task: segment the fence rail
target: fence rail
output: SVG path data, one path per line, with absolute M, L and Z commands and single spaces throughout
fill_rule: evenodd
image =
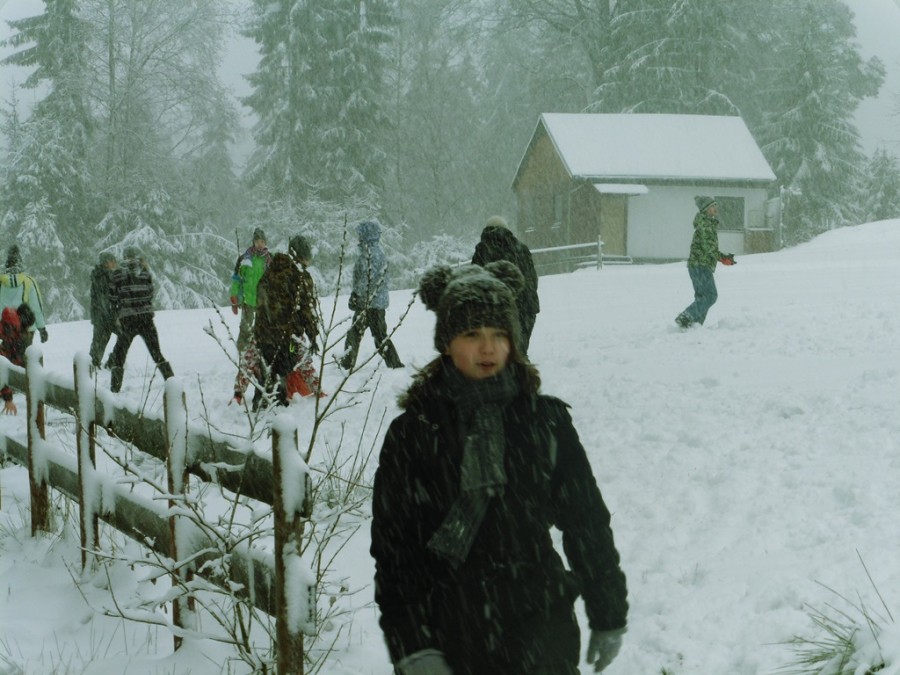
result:
M 189 565 L 176 565 L 178 578 L 195 573 L 226 589 L 238 583 L 244 600 L 276 618 L 276 651 L 279 674 L 303 675 L 303 636 L 315 634 L 315 587 L 308 588 L 305 598 L 289 598 L 283 569 L 299 565 L 298 524 L 310 515 L 311 476 L 300 455 L 296 425 L 277 424 L 273 431 L 273 458 L 258 454 L 250 444 L 236 448 L 234 440 L 189 426 L 184 393 L 177 378 L 166 381 L 163 420 L 116 405 L 111 394 L 96 387 L 90 375 L 86 354 L 75 355 L 73 389 L 43 368 L 40 348 L 32 345 L 26 353 L 26 366 L 23 370 L 0 356 L 0 382 L 27 395 L 27 444 L 10 435 L 0 436 L 0 450 L 11 460 L 28 468 L 31 494 L 31 534 L 50 530 L 49 487 L 78 503 L 84 568 L 91 566 L 100 547 L 97 524 L 100 519 L 145 546 L 176 561 L 191 561 Z M 189 488 L 189 476 L 219 485 L 235 493 L 270 505 L 275 515 L 274 554 L 254 548 L 242 541 L 232 542 L 228 580 L 203 573 L 203 563 L 218 557 L 208 534 L 179 509 Z M 95 452 L 97 428 L 166 463 L 169 493 L 152 499 L 134 493 L 111 477 L 97 473 Z M 75 418 L 77 457 L 46 441 L 44 426 L 45 405 Z M 191 607 L 173 603 L 173 624 L 190 629 Z M 307 609 L 301 623 L 288 621 L 288 604 L 300 602 Z M 300 501 L 296 485 L 286 486 L 284 480 L 302 480 Z M 190 541 L 192 550 L 178 550 L 178 543 Z
M 570 272 L 578 268 L 591 267 L 602 269 L 604 265 L 615 264 L 633 264 L 632 258 L 626 255 L 608 254 L 603 252 L 604 242 L 598 237 L 597 241 L 579 244 L 573 244 L 542 248 L 531 249 L 536 269 L 547 273 Z

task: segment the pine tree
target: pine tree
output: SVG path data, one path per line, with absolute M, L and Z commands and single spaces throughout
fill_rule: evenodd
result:
M 855 32 L 850 11 L 840 0 L 809 0 L 798 8 L 795 2 L 782 2 L 777 7 L 779 17 L 767 53 L 767 68 L 762 71 L 761 95 L 766 97 L 767 105 L 755 130 L 763 151 L 781 183 L 796 195 L 789 219 L 785 221 L 785 238 L 788 243 L 804 241 L 825 230 L 859 221 L 857 186 L 865 160 L 861 150 L 858 132 L 852 121 L 855 110 L 862 99 L 876 94 L 883 80 L 885 70 L 877 59 L 863 61 L 853 40 Z
M 247 177 L 255 184 L 267 183 L 267 190 L 290 203 L 313 197 L 334 201 L 360 197 L 380 187 L 385 155 L 382 145 L 387 121 L 382 111 L 385 61 L 384 48 L 395 20 L 389 0 L 254 0 L 254 19 L 244 33 L 258 44 L 261 58 L 257 70 L 247 78 L 254 90 L 244 101 L 260 118 L 253 132 L 258 148 L 251 160 Z
M 5 58 L 4 63 L 33 69 L 23 85 L 27 88 L 47 87 L 48 94 L 35 105 L 28 120 L 21 125 L 15 153 L 10 156 L 7 184 L 18 184 L 5 203 L 4 227 L 29 253 L 29 264 L 36 275 L 46 278 L 71 280 L 63 288 L 55 289 L 44 283 L 48 318 L 78 317 L 83 306 L 75 299 L 85 292 L 87 283 L 82 277 L 89 267 L 78 262 L 78 254 L 82 251 L 85 224 L 91 221 L 94 202 L 91 196 L 89 157 L 95 123 L 86 102 L 86 82 L 89 24 L 81 17 L 75 0 L 44 0 L 44 14 L 9 22 L 15 32 L 8 42 L 9 46 L 22 48 Z
M 862 222 L 869 222 L 890 219 L 900 218 L 900 164 L 897 157 L 883 148 L 879 148 L 865 166 L 861 187 Z
M 605 66 L 601 84 L 597 88 L 593 110 L 610 112 L 735 115 L 738 109 L 726 91 L 737 56 L 736 34 L 728 12 L 737 3 L 712 3 L 707 0 L 622 0 L 617 3 L 610 23 L 609 40 L 601 55 Z

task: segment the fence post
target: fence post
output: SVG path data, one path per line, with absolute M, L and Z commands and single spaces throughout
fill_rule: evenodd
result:
M 304 530 L 304 519 L 309 517 L 311 509 L 311 496 L 309 470 L 300 455 L 296 423 L 291 421 L 289 415 L 283 415 L 273 426 L 273 450 L 272 454 L 274 495 L 273 503 L 275 532 L 275 595 L 277 672 L 281 675 L 304 675 L 304 634 L 315 635 L 316 614 L 315 581 L 310 572 L 303 567 L 300 555 Z
M 603 255 L 602 251 L 604 242 L 600 236 L 598 236 L 597 245 L 597 269 L 602 270 L 603 265 L 602 261 Z
M 172 378 L 166 381 L 164 396 L 164 406 L 167 446 L 167 477 L 169 496 L 169 525 L 171 536 L 171 547 L 170 556 L 176 566 L 172 573 L 174 590 L 193 579 L 193 565 L 180 565 L 181 557 L 192 555 L 185 526 L 190 522 L 180 522 L 188 517 L 177 513 L 185 507 L 185 496 L 188 492 L 189 480 L 186 457 L 188 428 L 186 398 L 181 383 L 176 379 Z M 176 594 L 173 599 L 173 623 L 176 627 L 193 629 L 195 604 L 192 595 Z M 184 639 L 178 635 L 174 635 L 174 647 L 177 651 Z
M 88 358 L 82 351 L 75 355 L 73 368 L 76 399 L 76 443 L 78 459 L 78 473 L 81 557 L 82 571 L 96 568 L 96 558 L 94 554 L 99 548 L 99 517 L 98 519 L 100 493 L 96 481 L 96 432 L 94 396 Z
M 48 480 L 48 469 L 43 444 L 45 437 L 45 420 L 43 396 L 43 358 L 40 349 L 29 347 L 26 351 L 26 376 L 28 460 L 31 512 L 31 525 L 32 537 L 40 531 L 47 532 L 51 531 L 51 525 Z

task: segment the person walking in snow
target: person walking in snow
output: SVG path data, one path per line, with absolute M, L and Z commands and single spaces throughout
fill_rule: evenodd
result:
M 257 289 L 259 282 L 272 260 L 272 256 L 267 248 L 266 237 L 262 229 L 256 228 L 253 233 L 252 245 L 242 254 L 238 258 L 232 278 L 230 290 L 230 301 L 233 314 L 241 316 L 237 341 L 238 354 L 244 354 L 253 335 L 254 318 L 257 306 Z
M 104 252 L 99 255 L 99 260 L 91 272 L 90 305 L 90 318 L 93 329 L 92 340 L 89 353 L 93 369 L 100 369 L 103 356 L 110 338 L 116 330 L 116 317 L 113 306 L 111 285 L 113 274 L 118 265 L 115 255 L 109 252 Z
M 28 346 L 26 342 L 29 329 L 33 326 L 35 319 L 33 312 L 28 304 L 23 303 L 17 308 L 7 307 L 3 309 L 0 318 L 0 355 L 8 359 L 15 366 L 25 366 L 25 352 Z M 3 401 L 3 414 L 12 415 L 17 415 L 17 406 L 13 403 L 13 391 L 5 382 L 0 390 L 0 397 Z
M 703 324 L 710 308 L 716 301 L 718 296 L 714 276 L 717 263 L 728 265 L 735 264 L 734 255 L 722 253 L 719 249 L 718 234 L 718 205 L 714 198 L 707 196 L 695 197 L 698 212 L 693 221 L 694 232 L 687 264 L 694 291 L 694 302 L 676 317 L 675 321 L 682 328 L 687 328 L 694 324 Z
M 516 297 L 516 301 L 521 330 L 521 343 L 520 348 L 522 356 L 527 358 L 532 333 L 540 307 L 538 292 L 538 278 L 531 253 L 527 246 L 516 237 L 509 228 L 506 220 L 502 216 L 494 215 L 487 220 L 471 262 L 480 266 L 500 260 L 506 260 L 516 265 L 524 279 L 524 286 Z
M 174 376 L 171 366 L 162 354 L 157 330 L 154 321 L 154 313 L 152 305 L 154 290 L 153 277 L 139 249 L 134 246 L 127 246 L 124 251 L 122 265 L 113 272 L 111 284 L 111 293 L 112 305 L 118 324 L 118 338 L 108 361 L 111 374 L 111 391 L 119 393 L 123 381 L 125 364 L 128 351 L 135 337 L 140 336 L 143 340 L 150 355 L 165 380 Z
M 568 411 L 567 403 L 539 392 L 540 374 L 522 357 L 515 296 L 523 283 L 522 274 L 508 261 L 429 270 L 420 281 L 419 295 L 426 307 L 437 315 L 434 343 L 440 355 L 419 372 L 398 402 L 403 411 L 388 427 L 373 486 L 371 552 L 375 562 L 375 596 L 391 661 L 399 675 L 520 675 L 526 673 L 578 675 L 580 636 L 572 605 L 579 594 L 584 597 L 590 629 L 586 661 L 599 673 L 616 657 L 625 631 L 628 605 L 626 583 L 610 525 L 611 519 Z M 570 573 L 554 548 L 550 533 L 552 524 L 561 530 Z
M 392 342 L 388 337 L 385 314 L 389 303 L 389 283 L 387 259 L 380 244 L 381 226 L 376 220 L 367 220 L 357 225 L 358 245 L 358 255 L 354 265 L 352 289 L 348 306 L 354 313 L 345 342 L 345 352 L 338 364 L 347 371 L 352 370 L 355 365 L 361 341 L 367 328 L 371 331 L 377 350 L 389 368 L 400 368 L 404 367 Z
M 24 302 L 29 306 L 35 317 L 34 325 L 23 336 L 26 348 L 32 344 L 35 330 L 39 333 L 42 342 L 46 342 L 49 338 L 45 322 L 41 294 L 37 283 L 33 277 L 24 273 L 21 254 L 18 246 L 14 244 L 9 247 L 6 263 L 6 273 L 0 276 L 0 310 L 9 307 L 16 309 Z
M 307 268 L 311 261 L 312 253 L 310 243 L 305 237 L 298 235 L 290 239 L 288 253 L 276 253 L 258 285 L 256 318 L 254 338 L 266 377 L 266 390 L 274 395 L 279 404 L 286 405 L 296 393 L 305 396 L 314 394 L 322 395 L 312 357 L 319 352 L 318 339 L 319 325 L 317 297 L 314 282 Z M 253 407 L 258 406 L 262 392 L 258 390 Z

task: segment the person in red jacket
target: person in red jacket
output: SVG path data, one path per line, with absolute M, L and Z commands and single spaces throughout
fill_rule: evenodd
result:
M 25 366 L 25 351 L 28 346 L 28 339 L 29 329 L 35 324 L 35 317 L 33 312 L 27 304 L 23 303 L 16 309 L 9 307 L 3 309 L 0 319 L 0 355 L 6 358 L 13 364 L 19 366 Z M 13 401 L 12 389 L 5 384 L 0 391 L 0 396 L 4 403 L 3 414 L 17 414 L 17 408 Z

